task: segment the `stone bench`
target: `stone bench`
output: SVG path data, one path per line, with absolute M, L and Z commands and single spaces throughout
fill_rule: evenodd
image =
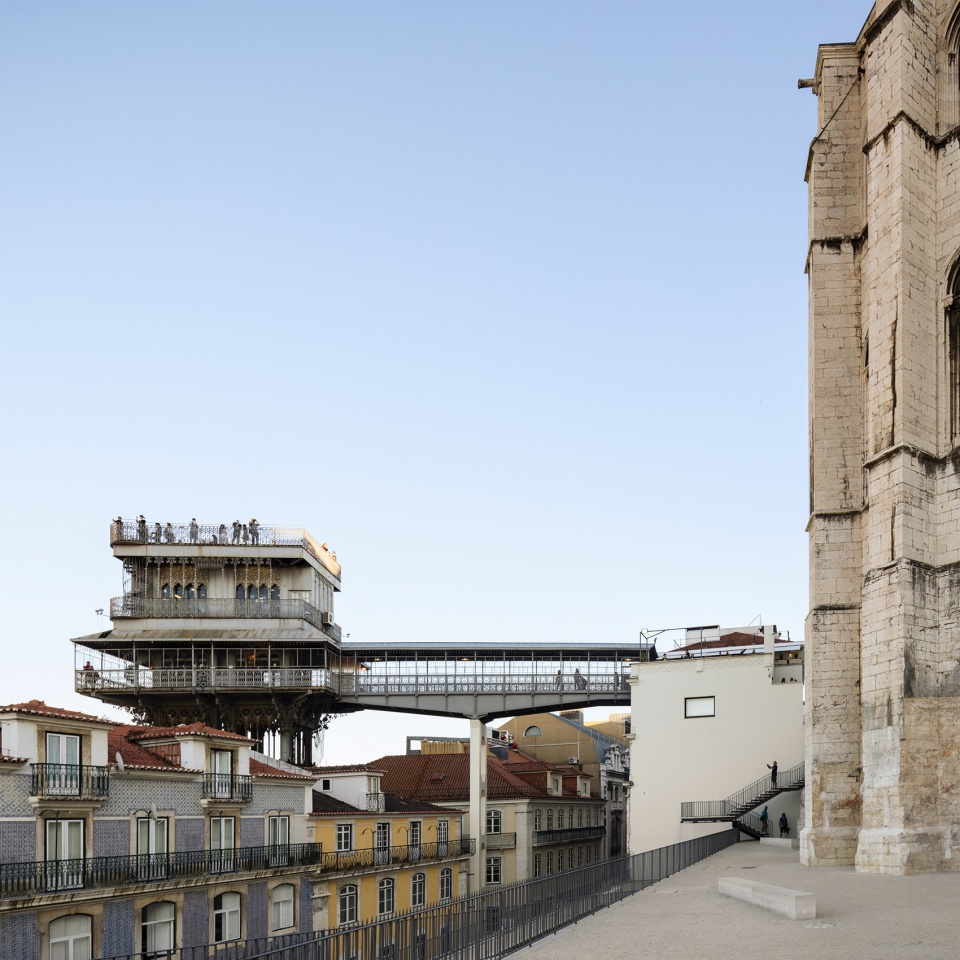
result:
M 774 911 L 795 920 L 807 920 L 816 918 L 816 904 L 814 894 L 736 877 L 719 878 L 719 893 Z
M 790 849 L 799 849 L 799 838 L 791 838 L 761 837 L 759 842 L 763 845 L 775 846 Z

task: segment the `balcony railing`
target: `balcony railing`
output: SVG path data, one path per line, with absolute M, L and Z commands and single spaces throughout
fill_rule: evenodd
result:
M 109 797 L 109 767 L 65 764 L 38 763 L 32 765 L 31 795 L 40 798 L 54 798 L 95 799 Z
M 249 801 L 252 797 L 252 776 L 214 773 L 204 774 L 202 795 L 204 799 L 244 801 Z
M 545 830 L 535 831 L 534 844 L 538 845 L 586 840 L 590 839 L 603 838 L 606 832 L 605 826 L 593 826 L 580 828 Z
M 209 689 L 302 688 L 331 688 L 331 672 L 325 669 L 308 667 L 256 669 L 247 668 L 199 667 L 159 668 L 135 667 L 131 665 L 123 669 L 80 669 L 75 671 L 76 691 L 83 693 L 99 690 L 116 691 L 188 689 L 205 690 Z
M 110 615 L 113 620 L 124 618 L 149 619 L 303 619 L 339 640 L 339 628 L 334 624 L 324 623 L 321 611 L 307 601 L 300 599 L 263 599 L 209 598 L 144 598 L 127 595 L 110 599 Z
M 366 804 L 365 808 L 367 811 L 380 813 L 385 811 L 386 807 L 386 794 L 379 792 L 366 794 Z
M 500 833 L 492 834 L 488 833 L 486 837 L 486 844 L 488 849 L 502 849 L 511 848 L 516 846 L 516 832 L 510 832 L 508 833 Z
M 213 545 L 220 547 L 293 546 L 303 548 L 336 577 L 340 577 L 341 567 L 332 553 L 301 528 L 259 525 L 256 531 L 251 531 L 248 524 L 246 537 L 243 532 L 243 526 L 235 535 L 232 524 L 159 523 L 151 522 L 140 524 L 135 520 L 114 520 L 110 526 L 110 537 L 111 545 L 130 543 Z
M 458 858 L 470 855 L 475 851 L 475 841 L 471 838 L 459 838 L 446 841 L 336 852 L 322 854 L 320 867 L 325 870 L 343 870 L 401 864 L 426 863 Z
M 248 871 L 316 865 L 320 863 L 323 855 L 320 844 L 306 843 L 272 846 L 246 847 L 224 850 L 202 850 L 157 854 L 16 863 L 0 862 L 0 896 L 9 897 L 87 888 L 147 883 L 182 878 Z

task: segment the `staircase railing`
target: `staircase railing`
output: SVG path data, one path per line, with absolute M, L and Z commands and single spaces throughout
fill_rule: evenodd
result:
M 805 775 L 805 766 L 802 762 L 792 767 L 778 772 L 777 785 L 773 785 L 769 775 L 759 779 L 732 794 L 722 801 L 681 802 L 681 820 L 703 820 L 742 819 L 742 815 L 781 792 L 800 789 L 804 785 Z

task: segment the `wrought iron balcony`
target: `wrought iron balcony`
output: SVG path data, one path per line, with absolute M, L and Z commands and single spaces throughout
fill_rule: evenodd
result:
M 339 871 L 400 864 L 426 863 L 460 858 L 475 853 L 475 841 L 467 837 L 445 841 L 335 852 L 322 854 L 320 865 L 323 870 Z
M 591 839 L 603 838 L 607 832 L 605 826 L 591 826 L 581 828 L 541 830 L 535 832 L 534 845 L 540 845 L 567 842 L 572 842 Z
M 277 868 L 286 868 L 321 864 L 322 855 L 321 844 L 305 843 L 273 846 L 243 847 L 226 850 L 202 850 L 157 854 L 16 863 L 0 862 L 0 897 L 16 897 L 67 890 L 148 883 L 184 878 Z
M 233 801 L 249 801 L 252 797 L 252 788 L 253 780 L 252 776 L 242 775 L 211 773 L 204 774 L 202 795 L 203 799 Z
M 242 526 L 235 535 L 232 524 L 166 523 L 148 522 L 140 524 L 135 520 L 114 520 L 110 526 L 110 545 L 145 543 L 157 544 L 214 545 L 225 548 L 270 547 L 299 546 L 320 562 L 331 573 L 339 579 L 341 568 L 334 555 L 302 528 L 260 525 L 253 531 L 248 526 L 245 535 Z
M 516 846 L 516 833 L 514 832 L 490 834 L 489 832 L 486 836 L 486 843 L 487 849 L 502 849 L 511 848 Z
M 335 624 L 325 623 L 321 611 L 307 601 L 300 599 L 262 599 L 210 598 L 144 598 L 127 595 L 110 599 L 110 615 L 113 620 L 129 618 L 143 619 L 303 619 L 322 630 L 334 639 L 340 639 L 339 627 Z
M 36 763 L 31 765 L 32 771 L 31 796 L 40 798 L 99 799 L 109 797 L 109 767 L 69 764 Z
M 380 792 L 366 793 L 366 803 L 365 808 L 367 811 L 381 813 L 385 811 L 386 807 L 386 794 Z

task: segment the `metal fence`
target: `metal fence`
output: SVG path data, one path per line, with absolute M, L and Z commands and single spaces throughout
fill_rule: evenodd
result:
M 681 820 L 706 820 L 739 819 L 744 814 L 780 791 L 800 789 L 804 785 L 805 771 L 805 763 L 801 762 L 793 767 L 778 772 L 777 784 L 775 788 L 769 776 L 761 778 L 722 800 L 689 802 L 681 802 Z
M 632 856 L 605 861 L 592 866 L 493 889 L 474 896 L 435 905 L 390 918 L 316 934 L 302 934 L 183 948 L 171 951 L 109 957 L 105 960 L 258 960 L 497 960 L 650 886 L 738 842 L 739 831 L 728 830 Z

